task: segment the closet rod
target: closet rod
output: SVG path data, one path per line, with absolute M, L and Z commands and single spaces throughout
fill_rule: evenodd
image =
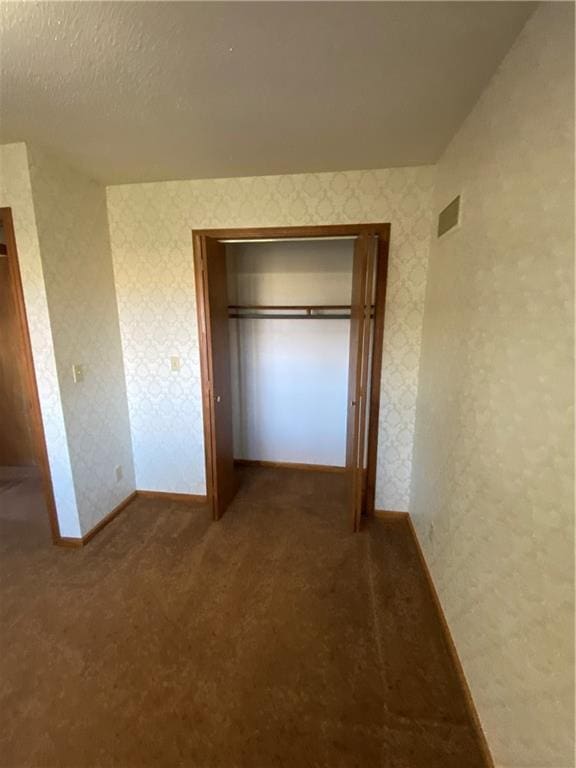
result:
M 297 237 L 280 237 L 258 238 L 221 238 L 218 241 L 224 244 L 252 244 L 267 243 L 300 242 L 335 241 L 352 241 L 357 240 L 357 235 L 349 235 L 321 236 Z
M 351 319 L 351 305 L 229 305 L 229 318 L 236 319 Z M 293 313 L 288 314 L 287 309 Z
M 239 319 L 245 318 L 252 319 L 350 319 L 351 305 L 229 305 L 229 317 Z M 286 310 L 291 310 L 293 314 L 288 314 Z
M 294 314 L 278 313 L 270 314 L 246 313 L 234 313 L 229 315 L 229 318 L 234 319 L 302 319 L 321 319 L 325 320 L 334 319 L 350 319 L 350 314 Z
M 240 310 L 304 310 L 308 311 L 331 310 L 350 310 L 352 305 L 249 305 L 241 304 L 243 305 L 229 304 L 227 309 Z

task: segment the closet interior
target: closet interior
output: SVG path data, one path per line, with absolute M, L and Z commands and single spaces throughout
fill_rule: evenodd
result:
M 354 239 L 341 239 L 238 243 L 226 245 L 228 286 L 234 456 L 235 460 L 264 463 L 294 464 L 344 470 L 346 458 L 346 409 Z
M 238 487 L 238 463 L 347 472 L 353 530 L 359 527 L 361 514 L 373 508 L 382 339 L 388 244 L 388 226 L 362 227 L 312 228 L 303 234 L 283 231 L 278 237 L 264 229 L 255 237 L 205 231 L 194 233 L 194 245 L 201 355 L 208 497 L 214 518 L 219 519 L 232 500 Z

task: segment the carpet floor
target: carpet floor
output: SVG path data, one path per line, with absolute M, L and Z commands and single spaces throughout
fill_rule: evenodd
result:
M 52 546 L 37 484 L 27 480 L 0 493 L 0 549 L 1 689 L 0 765 L 4 768 L 187 766 L 200 768 L 478 768 L 486 766 L 406 520 L 370 520 L 359 535 L 350 534 L 344 506 L 343 475 L 278 469 L 242 468 L 242 489 L 222 521 L 211 524 L 205 507 L 148 498 L 138 498 L 83 549 L 69 550 Z

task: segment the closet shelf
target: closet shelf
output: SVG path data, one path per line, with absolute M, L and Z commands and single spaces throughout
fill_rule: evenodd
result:
M 239 319 L 350 319 L 351 305 L 228 305 L 229 317 Z

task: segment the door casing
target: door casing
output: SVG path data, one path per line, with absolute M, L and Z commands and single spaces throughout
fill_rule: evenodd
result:
M 48 515 L 52 540 L 54 544 L 64 543 L 60 532 L 54 495 L 36 377 L 21 276 L 11 207 L 1 207 L 0 214 L 6 240 L 6 254 L 8 261 L 12 294 L 20 335 L 19 353 L 21 366 L 24 373 L 25 385 L 30 408 L 29 412 L 31 421 L 35 457 L 41 474 L 44 500 Z
M 208 500 L 214 520 L 220 516 L 214 505 L 215 494 L 214 437 L 214 423 L 210 389 L 211 351 L 210 327 L 206 283 L 203 274 L 203 262 L 207 257 L 206 239 L 252 241 L 271 239 L 284 239 L 377 236 L 377 265 L 375 292 L 372 359 L 370 375 L 370 392 L 367 423 L 367 451 L 362 506 L 364 513 L 370 515 L 374 514 L 378 436 L 378 419 L 380 400 L 380 386 L 389 246 L 391 223 L 364 223 L 357 224 L 285 227 L 265 227 L 206 229 L 193 230 L 192 235 L 195 275 L 201 370 L 202 403 L 203 409 L 206 482 Z

